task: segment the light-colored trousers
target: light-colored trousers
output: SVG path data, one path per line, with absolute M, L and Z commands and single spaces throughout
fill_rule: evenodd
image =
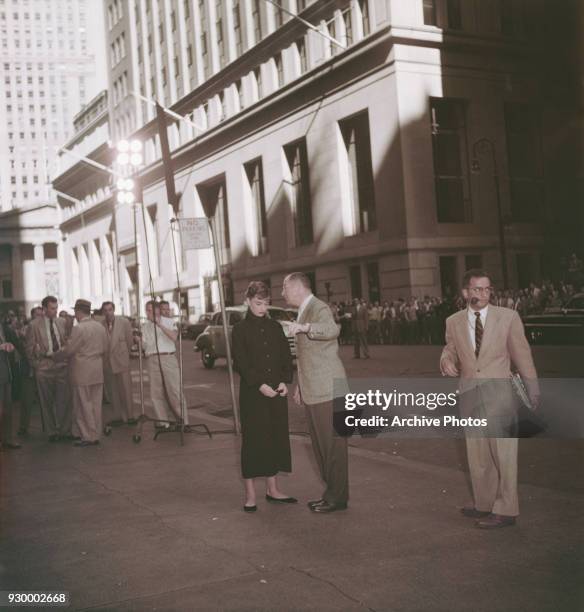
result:
M 121 419 L 125 422 L 134 417 L 134 409 L 132 397 L 131 380 L 131 374 L 130 370 L 125 371 L 114 374 L 111 370 L 104 370 L 105 378 L 105 386 L 106 396 L 112 405 L 113 411 L 113 420 L 117 420 Z
M 49 371 L 41 370 L 36 371 L 36 379 L 40 402 L 44 427 L 45 432 L 49 435 L 67 435 L 71 433 L 72 420 L 71 399 L 70 390 L 68 386 L 67 373 L 66 368 L 58 368 Z
M 181 418 L 180 397 L 180 380 L 179 367 L 176 355 L 152 355 L 146 358 L 150 384 L 150 392 L 154 410 L 155 418 L 161 421 L 177 421 Z M 185 402 L 184 417 L 184 425 L 189 423 Z M 168 402 L 165 392 L 162 375 L 164 378 L 164 383 L 168 397 Z
M 72 386 L 73 398 L 73 433 L 84 441 L 95 441 L 100 439 L 102 431 L 102 413 L 103 383 L 86 386 Z
M 469 437 L 466 441 L 469 467 L 474 497 L 474 505 L 477 510 L 508 516 L 518 516 L 519 510 L 517 487 L 517 468 L 518 438 L 509 438 Z

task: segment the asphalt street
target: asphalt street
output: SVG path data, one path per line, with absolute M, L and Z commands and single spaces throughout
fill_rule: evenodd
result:
M 66 444 L 49 444 L 41 433 L 38 415 L 21 451 L 1 453 L 2 545 L 0 555 L 0 589 L 69 591 L 73 610 L 362 610 L 437 611 L 582 610 L 584 603 L 583 520 L 584 508 L 582 440 L 522 440 L 520 444 L 520 520 L 518 526 L 485 533 L 458 512 L 470 498 L 463 446 L 457 439 L 350 438 L 350 509 L 323 517 L 310 513 L 304 503 L 321 492 L 301 409 L 289 406 L 294 473 L 281 479 L 284 491 L 299 498 L 299 505 L 273 506 L 260 499 L 258 513 L 244 514 L 238 459 L 239 439 L 232 434 L 226 368 L 220 361 L 214 370 L 205 370 L 188 341 L 185 345 L 185 387 L 191 422 L 205 422 L 214 433 L 212 439 L 196 434 L 185 435 L 183 447 L 177 434 L 163 435 L 153 442 L 151 424 L 144 427 L 140 444 L 132 442 L 136 427 L 115 427 L 99 448 L 76 449 Z M 350 347 L 340 348 L 350 377 L 435 377 L 439 347 L 373 347 L 371 360 L 352 360 Z M 540 376 L 583 376 L 583 350 L 573 347 L 543 347 L 534 352 Z M 135 369 L 135 399 L 139 397 Z

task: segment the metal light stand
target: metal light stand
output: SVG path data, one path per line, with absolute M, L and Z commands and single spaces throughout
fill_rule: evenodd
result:
M 178 258 L 174 233 L 175 229 L 174 224 L 178 224 L 178 218 L 172 218 L 170 221 L 170 227 L 175 266 L 179 307 L 178 346 L 179 376 L 179 389 L 181 416 L 176 428 L 165 429 L 161 429 L 157 431 L 154 437 L 155 440 L 161 434 L 180 432 L 180 436 L 181 446 L 184 445 L 184 433 L 202 433 L 196 430 L 201 428 L 211 439 L 212 435 L 207 425 L 200 423 L 189 425 L 185 424 L 186 412 L 187 408 L 184 396 L 183 379 L 183 356 L 181 327 L 182 323 L 182 317 L 180 313 L 180 281 L 178 263 Z M 178 230 L 180 232 L 180 225 Z

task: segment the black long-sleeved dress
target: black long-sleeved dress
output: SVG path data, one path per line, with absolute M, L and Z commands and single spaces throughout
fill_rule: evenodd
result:
M 275 388 L 282 382 L 288 383 L 292 381 L 293 373 L 292 359 L 288 342 L 281 326 L 278 322 L 267 317 L 257 317 L 249 310 L 246 317 L 233 328 L 232 342 L 235 367 L 241 377 L 239 397 L 242 432 L 242 445 L 241 454 L 242 474 L 244 478 L 269 477 L 278 473 L 291 471 L 291 459 L 288 424 L 287 397 L 278 396 L 273 398 L 266 397 L 258 390 L 264 383 Z

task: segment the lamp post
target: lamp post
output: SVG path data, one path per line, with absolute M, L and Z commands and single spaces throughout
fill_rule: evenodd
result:
M 504 223 L 501 202 L 498 169 L 494 142 L 487 138 L 482 138 L 473 143 L 473 156 L 471 170 L 476 173 L 480 172 L 480 167 L 479 154 L 489 152 L 490 150 L 493 168 L 493 177 L 495 184 L 496 197 L 497 217 L 498 232 L 503 282 L 503 287 L 505 290 L 509 288 L 509 284 Z
M 124 139 L 116 144 L 117 155 L 116 160 L 121 177 L 117 181 L 117 201 L 119 205 L 127 204 L 133 207 L 136 280 L 136 291 L 137 313 L 139 321 L 143 315 L 142 298 L 141 263 L 138 224 L 138 210 L 141 199 L 141 188 L 139 180 L 134 176 L 136 171 L 143 162 L 142 149 L 142 143 L 138 140 L 129 141 Z

